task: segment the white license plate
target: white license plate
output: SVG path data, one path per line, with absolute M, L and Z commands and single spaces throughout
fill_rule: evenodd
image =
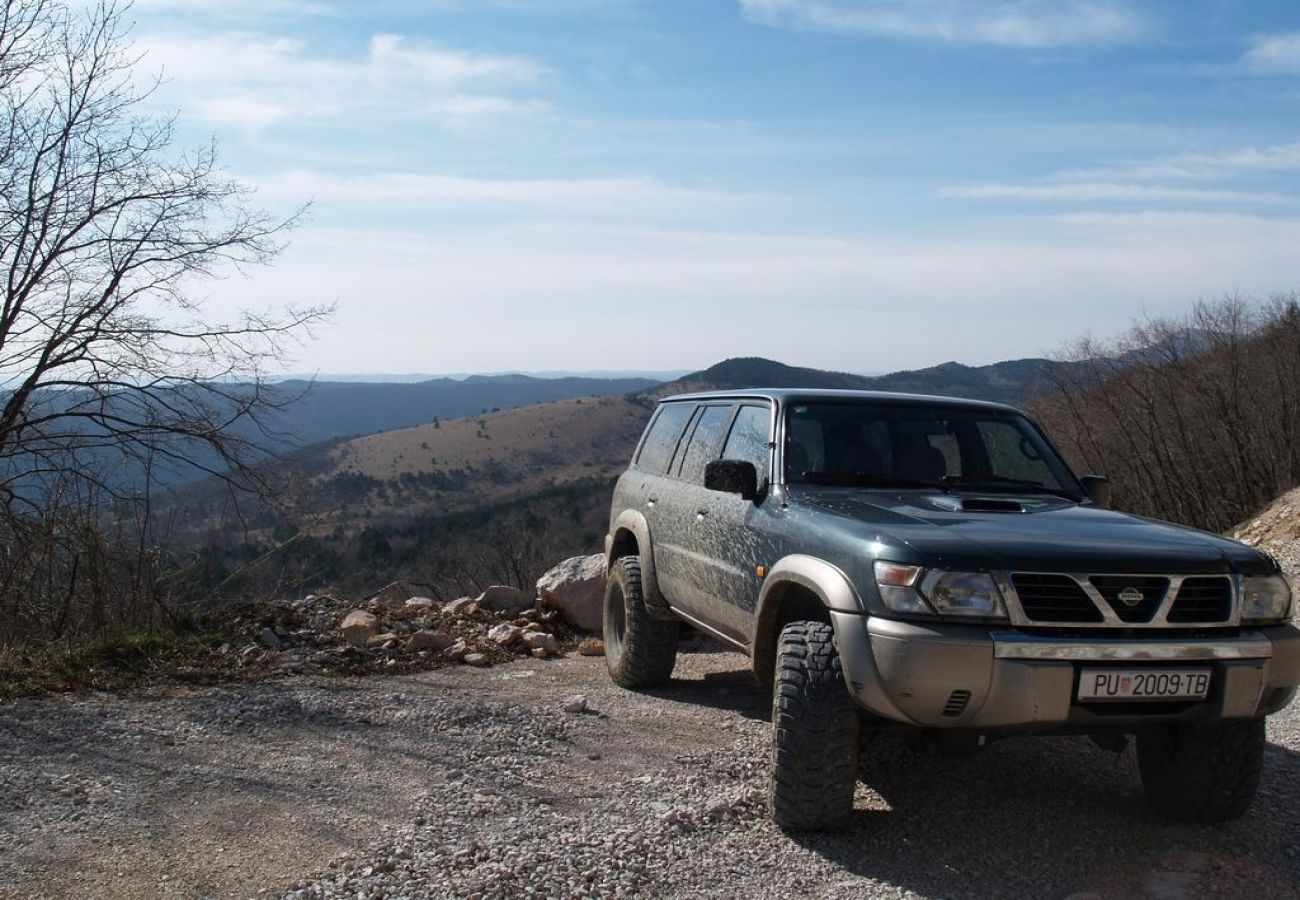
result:
M 1077 699 L 1083 701 L 1132 700 L 1201 700 L 1207 698 L 1211 676 L 1211 669 L 1152 669 L 1139 670 L 1083 669 L 1080 674 Z

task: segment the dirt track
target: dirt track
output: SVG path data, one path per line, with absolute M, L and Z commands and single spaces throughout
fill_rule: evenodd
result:
M 1224 828 L 1172 826 L 1153 819 L 1144 807 L 1131 751 L 1117 758 L 1080 739 L 1008 740 L 967 761 L 936 760 L 885 775 L 860 789 L 853 828 L 842 835 L 786 837 L 766 822 L 761 805 L 768 702 L 732 654 L 698 653 L 681 656 L 673 687 L 650 694 L 627 694 L 608 683 L 600 658 L 520 662 L 484 671 L 459 668 L 408 676 L 349 680 L 294 678 L 256 686 L 171 690 L 64 700 L 26 700 L 0 706 L 0 897 L 482 896 L 939 897 L 1300 897 L 1300 716 L 1290 710 L 1272 721 L 1264 787 L 1246 820 Z M 564 713 L 564 699 L 580 692 L 595 713 Z

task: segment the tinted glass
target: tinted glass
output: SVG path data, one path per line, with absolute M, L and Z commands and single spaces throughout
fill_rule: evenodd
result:
M 847 403 L 809 403 L 792 406 L 787 414 L 785 456 L 787 482 L 874 486 L 972 485 L 984 490 L 1041 488 L 1075 494 L 1079 488 L 1058 455 L 1023 416 L 993 411 L 936 407 Z
M 978 423 L 978 428 L 993 470 L 1018 479 L 1044 481 L 1052 477 L 1051 468 L 1039 448 L 1025 438 L 1019 429 L 1006 422 L 989 421 Z
M 733 411 L 732 406 L 712 406 L 705 407 L 690 438 L 680 470 L 680 478 L 702 485 L 704 469 L 708 462 L 720 458 L 722 440 Z
M 637 459 L 636 465 L 639 470 L 655 474 L 663 474 L 676 448 L 685 425 L 695 409 L 695 405 L 688 403 L 673 403 L 662 406 L 647 435 Z
M 769 477 L 770 444 L 770 408 L 757 406 L 741 406 L 723 449 L 722 458 L 752 462 L 757 470 L 759 485 L 763 484 Z

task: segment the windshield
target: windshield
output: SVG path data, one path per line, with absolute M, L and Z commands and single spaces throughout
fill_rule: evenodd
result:
M 923 405 L 814 402 L 791 405 L 787 410 L 784 453 L 786 482 L 794 484 L 853 485 L 862 487 L 963 489 L 1015 493 L 1033 492 L 1052 493 L 1076 499 L 1082 495 L 1078 483 L 1055 451 L 1026 418 L 1015 413 Z

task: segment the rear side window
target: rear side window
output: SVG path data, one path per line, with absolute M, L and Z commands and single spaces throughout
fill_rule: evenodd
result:
M 683 430 L 696 407 L 688 403 L 672 403 L 663 405 L 648 432 L 636 461 L 636 467 L 643 471 L 654 474 L 664 474 L 677 446 Z
M 732 416 L 733 406 L 705 406 L 692 434 L 684 456 L 680 471 L 680 477 L 693 483 L 702 484 L 704 469 L 708 462 L 719 458 L 723 439 Z
M 770 409 L 764 406 L 747 405 L 740 408 L 723 449 L 722 458 L 752 462 L 757 471 L 759 485 L 764 484 L 769 479 L 770 451 Z

